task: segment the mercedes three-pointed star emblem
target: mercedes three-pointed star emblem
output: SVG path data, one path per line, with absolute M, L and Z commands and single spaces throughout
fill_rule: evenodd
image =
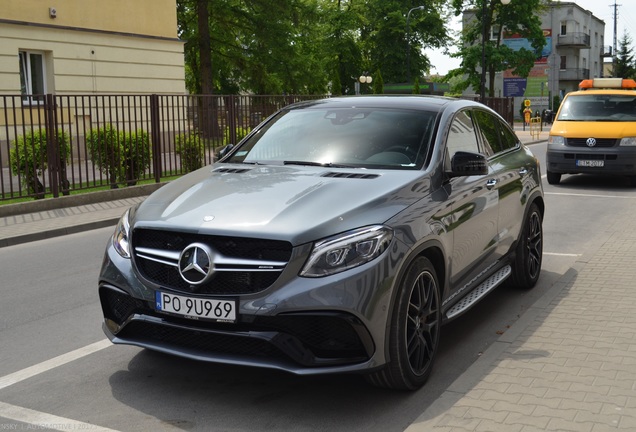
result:
M 195 285 L 200 285 L 207 281 L 215 271 L 214 266 L 214 253 L 210 247 L 201 243 L 192 243 L 182 251 L 179 260 L 179 273 L 184 280 L 190 284 Z

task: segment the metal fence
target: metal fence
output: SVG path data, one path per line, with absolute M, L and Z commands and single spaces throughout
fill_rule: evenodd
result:
M 238 142 L 252 128 L 279 109 L 291 103 L 319 98 L 323 96 L 150 95 L 77 95 L 63 96 L 48 94 L 25 97 L 21 95 L 0 95 L 0 165 L 2 172 L 0 179 L 0 201 L 26 197 L 39 198 L 67 195 L 74 191 L 124 187 L 147 182 L 158 182 L 181 175 L 213 162 L 216 152 L 225 145 Z M 513 115 L 512 98 L 490 98 L 486 102 L 512 123 Z
M 144 182 L 158 182 L 162 179 L 181 175 L 212 162 L 216 151 L 229 143 L 236 143 L 253 127 L 277 110 L 291 103 L 319 98 L 324 96 L 300 96 L 104 95 L 81 95 L 63 96 L 49 94 L 26 97 L 19 95 L 0 95 L 0 184 L 1 200 L 29 197 L 40 198 L 47 196 L 55 197 L 86 189 L 123 187 Z

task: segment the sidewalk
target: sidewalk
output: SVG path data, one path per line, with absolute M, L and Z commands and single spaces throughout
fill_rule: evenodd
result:
M 107 191 L 89 193 L 80 195 L 66 196 L 54 199 L 36 200 L 19 204 L 0 205 L 0 248 L 33 241 L 89 230 L 115 225 L 126 209 L 141 201 L 152 192 L 162 186 L 162 183 Z
M 608 237 L 600 247 L 578 261 L 543 298 L 538 301 L 509 329 L 412 424 L 407 428 L 406 432 L 486 431 L 490 432 L 571 431 L 575 432 L 636 431 L 636 425 L 636 283 L 636 218 L 628 216 L 607 227 Z

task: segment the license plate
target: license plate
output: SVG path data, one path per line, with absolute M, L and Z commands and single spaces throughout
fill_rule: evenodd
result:
M 224 300 L 203 298 L 175 295 L 158 291 L 156 293 L 156 310 L 174 314 L 187 318 L 227 322 L 236 322 L 236 301 L 232 300 Z
M 604 160 L 576 160 L 576 165 L 580 167 L 603 167 L 604 165 Z

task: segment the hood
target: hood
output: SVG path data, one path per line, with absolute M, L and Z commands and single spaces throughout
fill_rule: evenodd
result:
M 636 137 L 636 122 L 623 122 L 583 121 L 555 121 L 550 130 L 550 135 L 558 135 L 573 138 L 587 138 L 591 137 L 598 138 L 613 138 Z
M 297 245 L 363 226 L 383 223 L 416 201 L 427 195 L 430 183 L 421 171 L 332 169 L 319 167 L 291 166 L 256 166 L 215 164 L 189 174 L 164 186 L 146 199 L 138 208 L 131 223 L 132 227 L 140 227 L 179 230 L 219 235 L 244 236 L 285 240 Z

